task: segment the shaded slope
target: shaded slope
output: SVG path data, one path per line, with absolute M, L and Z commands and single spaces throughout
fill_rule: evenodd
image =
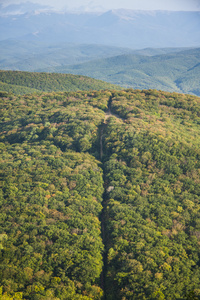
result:
M 0 89 L 3 91 L 12 92 L 17 94 L 21 94 L 43 91 L 49 92 L 54 91 L 73 91 L 86 90 L 97 89 L 95 90 L 114 88 L 120 88 L 116 86 L 99 80 L 97 80 L 83 76 L 77 76 L 69 74 L 42 73 L 38 73 L 17 71 L 0 71 Z

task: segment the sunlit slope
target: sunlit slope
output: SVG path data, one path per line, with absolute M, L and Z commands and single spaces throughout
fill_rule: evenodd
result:
M 0 283 L 4 297 L 28 299 L 64 299 L 100 300 L 105 295 L 107 300 L 136 299 L 194 299 L 199 297 L 200 273 L 199 261 L 200 225 L 200 149 L 200 98 L 196 96 L 150 90 L 137 90 L 130 89 L 121 91 L 112 90 L 100 91 L 54 92 L 24 95 L 1 94 L 1 125 L 0 140 L 1 162 L 0 182 L 1 186 L 0 203 L 1 222 L 0 241 L 0 266 L 1 272 Z
M 106 283 L 107 299 L 195 299 L 199 294 L 199 280 L 200 276 L 199 261 L 199 230 L 200 204 L 199 200 L 200 192 L 200 153 L 199 149 L 200 141 L 200 98 L 176 93 L 165 93 L 154 90 L 144 91 L 131 90 L 124 92 L 117 92 L 113 94 L 111 110 L 121 118 L 112 117 L 108 123 L 105 138 L 104 167 L 107 196 L 105 212 L 107 239 L 107 274 Z
M 103 173 L 101 164 L 94 156 L 98 156 L 98 129 L 104 118 L 104 113 L 102 109 L 106 109 L 110 93 L 91 92 L 93 93 L 80 92 L 76 93 L 64 93 L 34 94 L 22 96 L 7 95 L 1 98 L 1 140 L 0 144 L 1 158 L 1 187 L 0 202 L 1 220 L 0 241 L 1 273 L 0 284 L 3 288 L 4 297 L 9 295 L 19 299 L 69 299 L 85 300 L 100 299 L 103 293 L 100 280 L 103 264 L 103 251 L 104 247 L 101 236 L 101 224 L 99 218 L 102 210 L 103 180 Z

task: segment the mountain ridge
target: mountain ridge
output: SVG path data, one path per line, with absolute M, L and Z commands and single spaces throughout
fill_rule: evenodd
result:
M 199 46 L 199 38 L 200 32 L 199 19 L 200 11 L 190 12 L 158 11 L 149 12 L 145 11 L 118 10 L 99 13 L 72 13 L 66 12 L 62 13 L 50 12 L 47 15 L 44 11 L 37 15 L 33 13 L 18 15 L 13 20 L 13 16 L 0 17 L 0 27 L 5 29 L 0 32 L 0 41 L 9 38 L 19 38 L 25 40 L 32 41 L 61 42 L 60 41 L 93 43 L 104 44 L 121 47 L 139 48 L 152 47 L 156 48 L 167 47 L 195 47 Z M 131 17 L 129 16 L 134 15 L 134 23 Z M 37 31 L 37 35 L 33 34 Z

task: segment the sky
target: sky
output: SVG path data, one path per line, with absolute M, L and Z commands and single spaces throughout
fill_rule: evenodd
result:
M 177 11 L 175 10 L 182 11 L 200 11 L 200 0 L 122 0 L 72 0 L 74 1 L 68 0 L 0 0 L 0 4 L 4 5 L 13 4 L 18 4 L 22 2 L 30 2 L 42 4 L 46 5 L 50 5 L 56 9 L 62 9 L 64 8 L 68 10 L 86 10 L 91 11 L 106 10 L 122 8 L 126 9 L 143 10 L 166 10 Z

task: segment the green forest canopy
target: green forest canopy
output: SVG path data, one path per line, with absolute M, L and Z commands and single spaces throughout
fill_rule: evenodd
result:
M 1 94 L 1 129 L 0 138 L 1 160 L 1 181 L 0 210 L 1 215 L 0 250 L 1 260 L 0 271 L 1 299 L 102 299 L 106 295 L 106 300 L 117 299 L 198 299 L 200 292 L 199 244 L 200 240 L 200 152 L 199 147 L 200 99 L 196 96 L 150 90 L 137 90 L 129 89 L 124 91 L 109 90 L 99 91 L 57 92 L 23 95 Z
M 69 91 L 90 90 L 113 89 L 121 89 L 119 86 L 112 84 L 99 80 L 93 79 L 85 76 L 79 75 L 66 74 L 52 73 L 44 73 L 16 71 L 4 71 L 0 70 L 0 91 L 5 91 L 10 93 L 19 94 L 31 94 L 37 92 L 50 92 Z

